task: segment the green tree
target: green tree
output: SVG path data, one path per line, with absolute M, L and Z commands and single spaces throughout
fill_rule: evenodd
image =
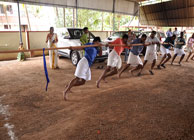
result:
M 113 29 L 113 15 L 112 13 L 96 11 L 92 10 L 84 9 L 78 9 L 78 27 L 81 28 L 85 27 L 86 26 L 91 30 L 108 30 L 112 31 Z M 65 11 L 64 13 L 64 8 L 57 8 L 55 9 L 56 15 L 55 19 L 56 23 L 56 26 L 59 27 L 64 27 L 64 23 L 65 22 L 66 27 L 72 27 L 73 25 L 73 9 L 71 8 L 65 8 Z M 126 30 L 126 28 L 121 27 L 126 24 L 131 20 L 131 16 L 126 15 L 116 14 L 115 17 L 115 30 Z M 65 21 L 64 21 L 64 17 L 65 17 Z M 65 13 L 65 15 L 63 14 Z

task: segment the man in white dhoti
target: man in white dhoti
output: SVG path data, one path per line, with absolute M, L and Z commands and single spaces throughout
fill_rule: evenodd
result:
M 107 66 L 103 73 L 102 74 L 96 82 L 97 89 L 98 88 L 100 88 L 100 83 L 102 79 L 104 82 L 106 78 L 114 75 L 117 74 L 119 69 L 120 69 L 122 65 L 122 61 L 120 56 L 121 54 L 124 50 L 124 48 L 128 48 L 129 50 L 130 46 L 129 48 L 127 44 L 128 39 L 128 35 L 124 34 L 122 38 L 123 39 L 119 38 L 114 41 L 110 43 L 109 44 L 125 45 L 123 46 L 113 46 L 115 47 L 109 46 L 109 47 L 114 49 L 109 53 L 108 58 Z M 107 45 L 108 46 L 108 43 Z
M 172 66 L 175 59 L 177 56 L 181 56 L 181 57 L 178 63 L 179 63 L 180 66 L 181 64 L 181 63 L 185 56 L 184 48 L 183 47 L 186 43 L 184 38 L 184 34 L 182 31 L 180 37 L 178 37 L 177 41 L 177 45 L 176 43 L 174 50 L 174 54 L 171 64 Z
M 56 33 L 54 33 L 54 28 L 52 27 L 50 27 L 50 33 L 48 34 L 46 39 L 46 43 L 48 43 L 48 48 L 57 48 L 57 46 L 58 38 Z M 59 68 L 58 65 L 58 61 L 57 52 L 59 51 L 55 50 L 49 50 L 49 56 L 50 68 L 54 69 L 58 69 Z
M 146 53 L 144 59 L 143 67 L 142 68 L 139 73 L 140 76 L 143 69 L 149 60 L 152 64 L 151 69 L 149 71 L 151 75 L 154 75 L 153 70 L 156 63 L 157 57 L 157 52 L 156 48 L 157 44 L 160 44 L 160 42 L 158 38 L 154 36 L 156 36 L 156 31 L 152 31 L 150 36 L 148 37 L 147 38 L 145 42 L 147 44 L 151 44 L 147 46 Z
M 75 74 L 75 78 L 67 85 L 65 91 L 63 93 L 64 100 L 67 100 L 67 95 L 69 91 L 70 93 L 71 88 L 77 86 L 81 86 L 85 84 L 86 82 L 91 80 L 91 72 L 90 68 L 94 62 L 97 55 L 98 53 L 101 57 L 102 53 L 102 48 L 100 46 L 102 45 L 100 44 L 101 40 L 100 37 L 95 37 L 93 41 L 93 43 L 87 43 L 84 45 L 99 45 L 99 47 L 88 47 L 84 48 L 85 52 L 85 53 L 84 57 L 80 60 L 76 68 Z M 74 49 L 76 49 L 75 46 Z
M 130 52 L 127 63 L 121 70 L 118 74 L 119 79 L 120 78 L 122 73 L 125 71 L 131 66 L 136 67 L 131 70 L 131 72 L 132 76 L 133 74 L 133 72 L 136 71 L 141 70 L 143 66 L 143 64 L 140 57 L 139 56 L 143 49 L 143 48 L 147 46 L 145 43 L 145 41 L 147 37 L 144 33 L 141 37 L 142 38 L 138 38 L 134 40 L 133 41 L 130 45 L 132 46 L 131 52 Z M 133 47 L 133 44 L 141 44 L 137 46 L 134 45 Z

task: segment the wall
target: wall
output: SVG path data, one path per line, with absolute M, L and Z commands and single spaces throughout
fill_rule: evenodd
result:
M 22 32 L 22 37 L 25 49 L 35 49 L 46 48 L 47 46 L 46 42 L 45 44 L 47 33 L 48 35 L 48 31 L 30 31 L 26 32 Z M 20 40 L 19 39 L 19 32 L 17 31 L 0 31 L 0 51 L 3 50 L 16 50 L 18 49 Z M 100 36 L 102 40 L 106 39 L 112 33 L 109 31 L 92 31 L 92 33 L 96 36 Z M 17 53 L 9 53 L 5 54 L 0 54 L 0 61 L 3 60 L 9 60 L 16 59 L 17 57 Z M 42 51 L 38 52 L 37 51 L 35 52 L 30 53 L 26 53 L 24 54 L 28 57 L 40 56 L 42 55 Z M 45 53 L 48 54 L 48 51 Z
M 48 32 L 44 31 L 32 31 L 27 33 L 30 35 L 28 35 L 29 37 L 28 36 L 29 40 L 29 47 L 30 49 L 34 49 L 47 48 L 46 39 Z M 31 56 L 38 56 L 42 55 L 42 51 L 35 51 L 37 52 L 33 52 L 32 51 Z M 49 51 L 45 52 L 48 53 L 48 52 Z
M 10 32 L 4 31 L 6 32 L 0 32 L 0 50 L 16 50 L 18 49 L 20 40 L 19 39 L 19 32 Z M 16 59 L 17 57 L 17 53 L 8 53 L 6 54 L 0 54 L 0 60 L 5 60 Z M 24 32 L 22 32 L 22 36 L 24 45 L 24 48 L 27 49 L 26 40 L 26 33 Z M 30 54 L 29 53 L 25 53 L 26 56 L 29 57 L 30 57 Z

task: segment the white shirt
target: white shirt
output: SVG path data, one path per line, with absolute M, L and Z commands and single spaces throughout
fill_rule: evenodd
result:
M 177 38 L 179 35 L 179 31 L 177 31 L 179 30 L 175 31 L 174 30 L 173 35 L 176 35 Z
M 156 48 L 157 44 L 152 44 L 148 46 L 147 45 L 147 50 L 145 50 L 151 52 L 149 53 L 153 53 L 157 52 Z M 148 37 L 147 38 L 145 42 L 147 43 L 151 43 L 154 42 L 155 43 L 160 42 L 158 38 L 157 37 L 151 38 L 150 36 Z

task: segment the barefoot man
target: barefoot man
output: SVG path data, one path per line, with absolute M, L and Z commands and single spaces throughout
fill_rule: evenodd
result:
M 125 47 L 123 46 L 124 47 L 118 46 L 114 46 L 114 48 L 111 52 L 108 57 L 107 67 L 100 77 L 99 77 L 98 81 L 96 81 L 97 88 L 99 88 L 101 80 L 104 80 L 104 82 L 106 78 L 110 76 L 114 75 L 118 73 L 118 69 L 120 69 L 122 65 L 122 61 L 120 56 L 124 49 L 125 48 L 130 48 L 128 47 L 127 47 L 128 35 L 124 34 L 122 38 L 123 39 L 119 38 L 109 44 L 113 44 L 126 45 Z
M 85 84 L 85 82 L 91 80 L 91 72 L 90 68 L 94 61 L 98 53 L 101 55 L 102 53 L 101 47 L 89 47 L 84 49 L 85 51 L 85 55 L 79 62 L 76 68 L 75 74 L 75 78 L 66 86 L 66 88 L 64 92 L 64 100 L 67 100 L 67 95 L 73 86 L 80 86 Z M 93 41 L 93 43 L 88 43 L 84 45 L 97 45 L 101 46 L 100 45 L 101 40 L 100 37 L 95 37 Z
M 161 69 L 161 65 L 163 68 L 166 68 L 165 64 L 171 59 L 171 54 L 170 50 L 171 46 L 174 47 L 174 42 L 176 38 L 176 35 L 171 36 L 173 37 L 167 37 L 160 49 L 162 53 L 163 56 L 158 66 L 156 67 L 159 69 Z
M 147 43 L 145 44 L 149 44 L 151 45 L 147 46 L 146 53 L 144 59 L 144 61 L 143 66 L 138 75 L 141 75 L 141 73 L 143 69 L 147 63 L 148 61 L 152 62 L 152 65 L 150 70 L 149 71 L 151 75 L 154 75 L 153 70 L 154 67 L 156 63 L 157 57 L 157 52 L 156 48 L 157 44 L 160 44 L 160 42 L 158 38 L 156 36 L 155 38 L 156 32 L 157 31 L 152 31 L 150 37 L 147 38 L 145 42 Z
M 142 38 L 135 39 L 132 43 L 132 47 L 131 51 L 129 55 L 127 64 L 125 65 L 119 73 L 118 76 L 120 78 L 122 73 L 126 70 L 131 66 L 135 66 L 135 68 L 131 70 L 132 76 L 133 74 L 133 72 L 138 70 L 141 69 L 142 69 L 143 65 L 143 64 L 140 57 L 139 56 L 142 51 L 145 46 L 146 48 L 145 41 L 147 37 L 144 33 L 141 37 Z M 133 46 L 133 44 L 140 44 L 142 45 L 134 46 Z
M 185 44 L 184 34 L 182 31 L 179 38 L 178 36 L 176 47 L 175 45 L 174 52 L 174 56 L 171 63 L 172 66 L 175 59 L 177 56 L 177 55 L 181 56 L 179 63 L 180 66 L 181 64 L 181 63 L 185 56 L 184 48 L 183 47 L 186 43 Z

